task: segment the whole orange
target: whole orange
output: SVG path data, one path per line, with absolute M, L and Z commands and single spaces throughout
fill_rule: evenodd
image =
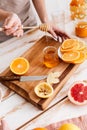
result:
M 38 127 L 39 128 L 35 128 L 32 130 L 48 130 L 46 128 Z

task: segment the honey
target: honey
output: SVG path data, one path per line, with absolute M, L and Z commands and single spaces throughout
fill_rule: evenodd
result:
M 51 68 L 52 68 L 58 65 L 59 64 L 59 60 L 57 52 L 57 49 L 53 46 L 46 46 L 48 47 L 44 48 L 43 53 L 43 62 L 46 67 Z

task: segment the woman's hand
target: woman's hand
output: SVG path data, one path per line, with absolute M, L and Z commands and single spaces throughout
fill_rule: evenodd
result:
M 18 37 L 23 36 L 23 31 L 21 21 L 19 17 L 14 13 L 9 13 L 9 14 L 6 18 L 4 22 L 3 29 L 4 27 L 4 31 L 6 35 L 10 35 L 17 36 Z
M 6 121 L 5 120 L 1 120 L 0 123 L 0 130 L 11 130 L 8 125 Z
M 64 31 L 60 30 L 57 26 L 52 24 L 53 23 L 46 23 L 47 29 L 47 30 L 57 41 L 62 43 L 65 39 L 69 39 L 70 38 Z

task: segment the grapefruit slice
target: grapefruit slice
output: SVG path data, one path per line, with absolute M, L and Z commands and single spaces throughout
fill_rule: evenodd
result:
M 41 98 L 46 98 L 50 97 L 53 93 L 53 88 L 49 83 L 45 82 L 43 82 L 39 83 L 35 88 L 34 91 L 37 96 Z
M 75 82 L 71 87 L 68 92 L 68 97 L 71 102 L 77 105 L 82 105 L 87 104 L 87 83 L 82 81 L 78 81 L 80 82 Z

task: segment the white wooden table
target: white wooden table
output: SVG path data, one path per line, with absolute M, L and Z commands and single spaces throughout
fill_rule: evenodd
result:
M 5 119 L 12 130 L 17 130 L 15 129 L 24 130 L 31 130 L 36 127 L 43 127 L 48 125 L 54 122 L 60 121 L 66 119 L 72 118 L 73 117 L 77 117 L 81 115 L 87 114 L 87 105 L 83 106 L 76 106 L 71 103 L 68 99 L 62 103 L 60 104 L 56 104 L 57 101 L 67 94 L 67 90 L 74 81 L 83 80 L 83 79 L 87 79 L 87 61 L 86 61 L 79 66 L 79 67 L 70 78 L 64 86 L 63 88 L 53 101 L 51 103 L 48 108 L 51 108 L 46 111 L 42 111 L 37 108 L 18 95 L 17 94 L 1 84 L 0 83 L 0 87 L 2 91 L 2 100 L 0 103 L 0 117 L 1 119 Z M 13 59 L 21 55 L 30 47 L 34 44 L 34 42 L 44 35 L 45 34 L 40 31 L 36 31 L 28 35 L 26 34 L 21 38 L 14 38 L 5 42 L 1 44 L 0 45 L 0 73 L 4 71 L 9 65 L 12 60 Z M 73 30 L 74 29 L 68 28 L 67 30 L 67 26 L 69 26 L 73 25 L 72 21 L 66 24 L 66 26 L 67 32 L 72 36 L 70 37 L 75 37 Z M 86 41 L 87 39 L 83 39 Z M 57 105 L 54 105 L 55 104 Z

